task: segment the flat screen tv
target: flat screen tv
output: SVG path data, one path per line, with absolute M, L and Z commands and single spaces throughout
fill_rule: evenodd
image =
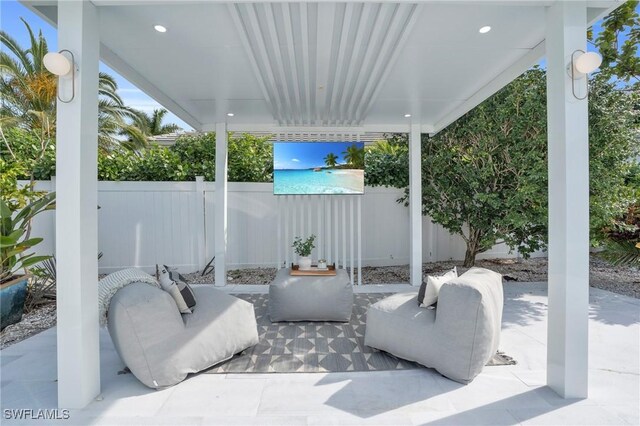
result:
M 274 195 L 315 195 L 338 194 L 364 194 L 364 142 L 275 142 L 273 147 L 274 169 Z

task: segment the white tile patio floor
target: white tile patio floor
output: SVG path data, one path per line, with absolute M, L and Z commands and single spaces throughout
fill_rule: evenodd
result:
M 430 369 L 403 371 L 317 374 L 261 374 L 197 375 L 174 387 L 161 391 L 148 390 L 131 375 L 116 375 L 122 366 L 106 332 L 101 335 L 102 396 L 81 411 L 71 411 L 69 421 L 32 421 L 33 424 L 98 425 L 140 425 L 235 424 L 276 425 L 383 424 L 387 425 L 414 424 L 544 424 L 551 425 L 574 424 L 640 424 L 640 301 L 597 289 L 591 289 L 590 337 L 590 397 L 585 400 L 563 400 L 545 386 L 546 286 L 542 283 L 505 284 L 505 303 L 501 349 L 519 361 L 515 366 L 487 367 L 475 381 L 465 386 L 449 381 Z M 55 328 L 0 351 L 1 406 L 2 410 L 16 408 L 52 408 L 56 406 L 56 373 Z M 396 291 L 409 286 L 365 286 L 355 291 Z M 231 292 L 264 291 L 265 286 L 231 286 L 225 289 Z M 2 418 L 1 424 L 22 424 Z

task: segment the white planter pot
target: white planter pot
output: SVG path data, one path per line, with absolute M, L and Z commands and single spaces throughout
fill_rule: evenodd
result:
M 300 271 L 301 270 L 307 270 L 311 269 L 311 266 L 312 262 L 310 257 L 304 257 L 300 256 L 299 259 L 298 263 Z

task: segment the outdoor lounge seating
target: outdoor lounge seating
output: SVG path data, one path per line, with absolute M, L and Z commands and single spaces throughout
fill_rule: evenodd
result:
M 395 294 L 372 305 L 367 313 L 365 344 L 371 347 L 386 351 L 398 357 L 417 362 L 427 367 L 434 368 L 444 376 L 461 383 L 469 383 L 479 374 L 498 349 L 501 326 L 503 303 L 502 279 L 500 274 L 483 268 L 473 268 L 461 276 L 444 284 L 440 290 L 436 309 L 429 309 L 418 306 L 416 291 Z
M 194 289 L 197 306 L 192 314 L 181 315 L 172 296 L 167 291 L 142 283 L 134 283 L 120 289 L 110 301 L 108 327 L 114 346 L 125 364 L 142 383 L 151 388 L 161 388 L 174 385 L 185 379 L 188 374 L 201 371 L 228 359 L 258 342 L 257 326 L 253 306 L 249 303 L 208 286 L 199 286 Z

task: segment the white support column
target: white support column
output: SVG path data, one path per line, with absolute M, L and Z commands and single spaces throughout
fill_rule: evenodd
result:
M 227 203 L 228 183 L 227 178 L 228 152 L 227 127 L 226 123 L 216 123 L 215 127 L 216 131 L 216 159 L 215 182 L 215 286 L 222 286 L 226 285 L 227 274 L 226 267 L 227 241 Z
M 83 408 L 100 393 L 100 363 L 97 277 L 98 273 L 97 214 L 97 151 L 99 42 L 97 10 L 91 2 L 75 1 L 63 1 L 58 3 L 58 47 L 72 51 L 77 65 L 75 77 L 75 98 L 69 103 L 57 102 L 57 203 L 56 220 L 57 288 L 57 354 L 58 376 L 58 407 L 68 409 Z M 71 94 L 72 79 L 63 76 L 60 80 L 62 96 L 67 97 Z
M 548 317 L 547 384 L 563 398 L 586 398 L 588 389 L 588 349 L 589 245 L 589 205 L 588 100 L 578 100 L 572 95 L 571 80 L 566 70 L 573 52 L 578 49 L 586 50 L 587 15 L 585 2 L 555 2 L 547 11 L 546 43 L 547 55 L 547 98 L 548 130 L 549 196 L 549 265 L 548 294 L 549 312 Z M 584 86 L 584 80 L 577 83 Z
M 414 286 L 420 286 L 422 281 L 422 211 L 421 162 L 421 124 L 412 124 L 410 129 L 409 140 L 409 200 L 410 222 L 410 283 Z

